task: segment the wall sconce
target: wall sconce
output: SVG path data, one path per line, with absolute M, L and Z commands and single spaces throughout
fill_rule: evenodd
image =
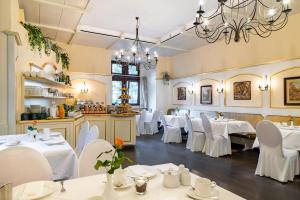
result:
M 220 94 L 224 92 L 224 81 L 223 80 L 218 84 L 217 88 L 217 92 Z
M 88 91 L 88 86 L 87 88 L 86 84 L 84 80 L 82 87 L 81 88 L 81 93 L 87 93 Z
M 259 85 L 259 89 L 262 91 L 268 91 L 269 86 L 268 83 L 268 78 L 266 74 L 263 79 Z
M 194 93 L 193 89 L 189 89 L 191 90 L 188 90 L 189 95 L 192 95 Z

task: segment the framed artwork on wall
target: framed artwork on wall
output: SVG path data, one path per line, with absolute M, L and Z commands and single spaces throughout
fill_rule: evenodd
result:
M 203 85 L 202 87 L 201 85 L 200 92 L 200 103 L 203 104 L 212 104 L 212 85 Z
M 300 106 L 300 76 L 296 77 L 290 77 L 284 78 L 284 105 L 293 105 Z
M 251 81 L 243 81 L 241 82 L 234 82 L 233 85 L 233 90 L 234 100 L 251 100 Z
M 186 87 L 178 87 L 177 90 L 177 100 L 183 101 L 187 100 L 187 91 Z

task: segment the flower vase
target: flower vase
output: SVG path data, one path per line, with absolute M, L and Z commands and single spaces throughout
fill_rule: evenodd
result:
M 102 196 L 103 200 L 117 200 L 117 197 L 116 192 L 113 188 L 112 179 L 112 174 L 108 174 L 108 173 L 106 174 L 107 178 L 107 182 L 106 182 L 104 190 Z

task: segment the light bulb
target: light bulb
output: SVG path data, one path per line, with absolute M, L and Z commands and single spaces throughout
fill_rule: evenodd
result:
M 268 13 L 269 17 L 273 17 L 274 16 L 276 12 L 275 9 L 269 9 Z
M 199 18 L 200 16 L 198 12 L 196 15 L 196 18 Z
M 229 23 L 227 22 L 225 22 L 224 25 L 226 27 L 228 27 Z
M 127 56 L 127 59 L 130 60 L 130 56 Z
M 290 0 L 283 0 L 283 4 L 288 5 L 286 4 L 290 4 Z
M 199 6 L 203 6 L 204 4 L 204 0 L 199 0 Z
M 137 50 L 135 46 L 134 45 L 131 49 L 131 51 L 135 53 Z
M 122 50 L 121 48 L 120 53 L 123 54 L 124 52 L 123 48 Z
M 147 54 L 149 52 L 149 48 L 146 48 L 145 51 Z
M 209 25 L 209 21 L 208 20 L 204 20 L 204 24 L 205 26 Z
M 119 54 L 118 50 L 117 52 L 116 50 L 115 55 L 118 56 Z

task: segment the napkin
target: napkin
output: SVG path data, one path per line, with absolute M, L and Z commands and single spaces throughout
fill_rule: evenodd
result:
M 135 166 L 130 166 L 129 168 L 132 173 L 138 176 L 142 176 L 147 174 L 148 172 L 143 166 L 139 165 L 133 165 Z
M 45 186 L 44 182 L 33 182 L 31 183 L 25 184 L 23 193 L 20 199 L 31 199 L 36 198 L 40 196 L 44 193 L 44 186 Z

